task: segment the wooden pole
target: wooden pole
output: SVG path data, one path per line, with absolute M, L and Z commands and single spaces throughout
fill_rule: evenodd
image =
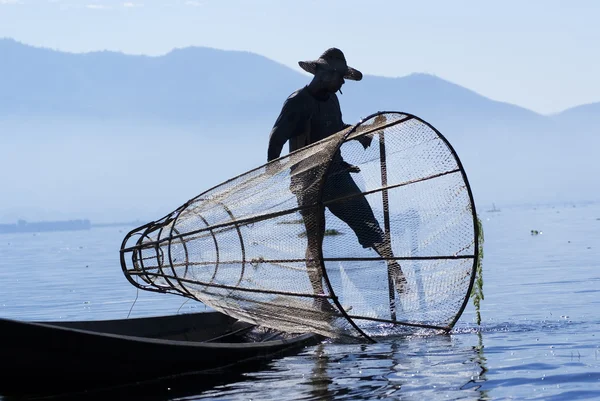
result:
M 386 159 L 385 136 L 384 132 L 382 129 L 379 133 L 380 164 L 381 172 L 381 180 L 383 189 L 382 193 L 384 224 L 384 241 L 391 248 L 390 223 L 389 210 L 389 202 L 387 186 L 387 166 Z M 396 317 L 395 294 L 390 265 L 389 265 L 386 260 L 388 276 L 389 303 L 390 307 L 391 319 L 396 322 Z M 387 255 L 385 256 L 389 257 L 392 255 Z

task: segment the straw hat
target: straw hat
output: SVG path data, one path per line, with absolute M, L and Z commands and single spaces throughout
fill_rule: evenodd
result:
M 310 61 L 300 61 L 299 66 L 309 73 L 314 74 L 318 65 L 322 65 L 334 70 L 344 73 L 344 78 L 352 80 L 359 81 L 362 79 L 362 73 L 359 71 L 347 65 L 345 57 L 342 51 L 336 48 L 329 48 L 316 60 Z

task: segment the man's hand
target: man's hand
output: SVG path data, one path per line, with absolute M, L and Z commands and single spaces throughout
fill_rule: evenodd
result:
M 348 163 L 344 161 L 343 162 L 343 166 L 345 171 L 348 171 L 352 173 L 358 173 L 361 171 L 359 167 Z
M 369 130 L 375 127 L 383 125 L 387 122 L 387 118 L 382 113 L 374 118 L 373 124 L 369 125 L 362 125 L 358 127 L 358 131 L 364 131 Z M 367 149 L 371 145 L 374 135 L 379 132 L 374 132 L 367 134 L 357 138 L 356 139 L 360 142 L 364 149 Z
M 370 146 L 373 139 L 373 134 L 367 134 L 356 138 L 363 147 L 365 149 L 366 149 Z
M 354 173 L 359 173 L 361 171 L 359 167 L 354 165 L 350 165 L 349 169 L 348 170 L 349 172 Z

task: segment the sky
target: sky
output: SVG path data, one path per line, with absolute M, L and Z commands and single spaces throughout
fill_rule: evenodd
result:
M 133 54 L 162 55 L 177 47 L 200 46 L 257 53 L 298 70 L 298 60 L 316 59 L 328 47 L 340 47 L 345 53 L 349 64 L 370 75 L 399 77 L 418 72 L 429 73 L 473 90 L 492 99 L 518 105 L 543 114 L 552 114 L 574 106 L 600 101 L 600 50 L 600 0 L 576 0 L 430 1 L 334 0 L 162 0 L 119 0 L 0 0 L 0 37 L 12 38 L 27 44 L 72 52 L 110 50 Z

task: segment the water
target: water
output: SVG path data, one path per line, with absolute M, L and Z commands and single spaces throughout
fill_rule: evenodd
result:
M 501 208 L 497 213 L 480 212 L 485 234 L 484 283 L 485 299 L 481 306 L 482 326 L 474 324 L 475 312 L 470 304 L 451 335 L 432 335 L 423 333 L 373 344 L 333 344 L 328 342 L 307 348 L 297 355 L 275 360 L 265 369 L 248 374 L 242 379 L 190 396 L 186 399 L 251 400 L 385 399 L 450 400 L 507 399 L 542 400 L 600 399 L 600 203 Z M 133 317 L 202 311 L 205 307 L 179 297 L 139 291 L 126 282 L 119 268 L 118 249 L 127 228 L 112 227 L 80 232 L 0 235 L 0 284 L 0 316 L 28 320 L 75 320 Z M 531 230 L 539 230 L 540 234 L 532 235 Z

